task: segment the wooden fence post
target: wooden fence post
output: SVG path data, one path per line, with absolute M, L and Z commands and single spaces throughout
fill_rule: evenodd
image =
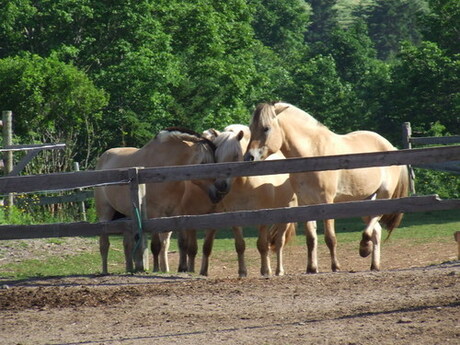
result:
M 406 149 L 411 149 L 412 145 L 410 140 L 412 133 L 410 122 L 404 122 L 402 128 L 402 136 L 403 148 Z M 408 165 L 409 174 L 410 192 L 413 194 L 417 193 L 416 192 L 415 187 L 415 173 L 411 165 Z
M 138 173 L 139 167 L 129 169 L 128 174 L 130 184 L 130 193 L 132 205 L 132 234 L 131 239 L 134 238 L 135 240 L 132 247 L 132 254 L 135 266 L 135 271 L 140 271 L 149 270 L 149 259 L 147 241 L 147 236 L 142 227 L 143 220 L 147 219 L 146 190 L 145 184 L 139 184 Z
M 80 203 L 80 210 L 82 214 L 83 221 L 87 221 L 86 210 L 85 203 L 83 199 Z M 74 162 L 74 171 L 76 172 L 80 171 L 79 164 L 78 162 Z M 81 188 L 78 188 L 79 193 L 80 192 L 84 189 Z
M 7 110 L 2 112 L 2 121 L 3 147 L 9 146 L 13 144 L 12 139 L 12 111 Z M 12 172 L 13 168 L 13 151 L 9 151 L 4 153 L 3 159 L 4 161 L 4 175 L 7 176 Z M 6 207 L 6 213 L 8 214 L 9 207 L 13 205 L 13 194 L 9 193 L 4 203 Z

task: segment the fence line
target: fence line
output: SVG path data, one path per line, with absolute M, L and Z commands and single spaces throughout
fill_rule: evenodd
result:
M 217 177 L 260 175 L 287 172 L 294 172 L 345 169 L 391 165 L 402 165 L 415 162 L 436 162 L 460 159 L 460 146 L 445 147 L 347 155 L 293 159 L 272 161 L 227 163 L 141 169 L 135 168 L 115 170 L 97 171 L 0 178 L 0 193 L 21 191 L 22 192 L 63 188 L 70 189 L 101 184 L 131 184 L 131 197 L 138 205 L 142 197 L 135 191 L 142 190 L 138 187 L 147 182 L 158 182 Z M 193 216 L 181 216 L 146 220 L 142 222 L 144 231 L 156 231 L 209 228 L 218 228 L 239 225 L 267 224 L 373 215 L 398 212 L 417 212 L 431 210 L 460 209 L 460 200 L 441 200 L 435 196 L 427 196 L 385 200 L 362 201 L 345 203 L 312 205 L 291 208 L 249 211 Z M 135 219 L 91 224 L 87 223 L 51 224 L 28 226 L 0 226 L 0 239 L 83 236 L 94 236 L 103 233 L 118 233 L 136 231 Z
M 139 183 L 145 183 L 214 178 L 223 178 L 239 176 L 249 176 L 329 170 L 396 165 L 404 165 L 418 163 L 427 163 L 460 160 L 460 145 L 445 147 L 436 147 L 416 149 L 341 155 L 304 158 L 295 158 L 267 161 L 220 163 L 166 167 L 147 168 L 139 170 Z M 88 171 L 0 178 L 0 195 L 13 192 L 22 193 L 38 191 L 82 188 L 110 184 L 126 184 L 130 182 L 127 169 L 115 169 L 111 170 Z
M 185 215 L 144 220 L 142 223 L 144 232 L 179 230 L 221 228 L 236 226 L 249 226 L 264 223 L 270 224 L 292 222 L 303 222 L 311 220 L 336 219 L 401 212 L 415 212 L 434 211 L 454 209 L 460 209 L 460 200 L 443 200 L 434 194 L 430 196 L 419 196 L 396 199 L 384 199 L 347 202 L 332 204 L 321 204 L 305 206 L 232 212 L 208 214 L 204 215 Z M 133 232 L 132 221 L 127 219 L 108 222 L 90 223 L 85 222 L 33 225 L 24 226 L 20 225 L 8 225 L 0 226 L 0 240 L 13 239 L 23 239 L 55 237 L 96 236 L 102 233 L 113 234 L 120 234 L 124 232 Z

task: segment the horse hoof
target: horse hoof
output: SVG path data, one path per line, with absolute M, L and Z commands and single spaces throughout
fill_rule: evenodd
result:
M 370 241 L 362 241 L 361 240 L 359 253 L 361 257 L 365 258 L 369 256 L 372 252 L 372 242 Z
M 319 273 L 319 272 L 317 268 L 307 267 L 307 269 L 306 273 L 309 274 L 315 274 Z

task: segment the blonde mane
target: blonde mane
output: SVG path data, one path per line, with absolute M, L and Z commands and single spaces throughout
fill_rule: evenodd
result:
M 260 123 L 261 126 L 265 127 L 269 127 L 272 121 L 277 117 L 282 114 L 284 116 L 296 116 L 309 123 L 309 125 L 314 125 L 324 127 L 326 127 L 311 115 L 304 111 L 298 108 L 291 104 L 283 102 L 275 102 L 273 103 L 265 103 L 259 104 L 254 112 L 251 122 Z
M 198 144 L 199 152 L 203 157 L 202 162 L 205 163 L 211 163 L 215 162 L 214 154 L 216 147 L 213 142 L 205 138 L 200 134 L 188 129 L 180 128 L 176 127 L 172 127 L 163 130 L 158 133 L 155 139 L 162 143 L 166 143 L 169 141 L 185 141 L 192 142 Z

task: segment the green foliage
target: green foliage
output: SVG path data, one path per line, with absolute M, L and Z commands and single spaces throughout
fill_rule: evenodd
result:
M 6 109 L 12 110 L 14 115 L 14 125 L 15 133 L 24 143 L 46 142 L 57 143 L 62 142 L 67 144 L 68 154 L 59 165 L 62 171 L 68 171 L 74 158 L 83 160 L 92 154 L 92 144 L 95 135 L 93 128 L 101 116 L 101 108 L 107 104 L 107 97 L 104 91 L 96 88 L 91 80 L 82 72 L 73 66 L 60 61 L 54 56 L 43 58 L 29 53 L 25 53 L 20 56 L 0 59 L 0 104 Z M 34 171 L 43 173 L 48 171 Z
M 393 133 L 390 138 L 399 139 L 399 128 L 403 122 L 411 122 L 414 130 L 422 134 L 427 133 L 437 121 L 445 127 L 445 132 L 438 135 L 457 134 L 460 127 L 460 61 L 449 57 L 433 43 L 425 42 L 419 47 L 415 47 L 409 44 L 405 44 L 399 56 L 398 62 L 391 67 L 391 81 L 387 87 L 387 93 L 384 100 L 380 122 L 380 129 L 385 133 Z
M 429 6 L 431 10 L 430 12 L 422 14 L 420 19 L 423 24 L 422 31 L 425 39 L 437 43 L 440 48 L 446 51 L 448 55 L 460 54 L 459 24 L 460 22 L 460 2 L 456 0 L 428 0 Z
M 339 25 L 336 4 L 337 6 L 337 0 L 308 0 L 312 10 L 311 23 L 306 34 L 306 41 L 318 45 L 327 44 L 330 37 L 331 33 L 337 29 Z
M 361 16 L 365 18 L 368 24 L 370 36 L 375 43 L 378 53 L 379 58 L 384 59 L 388 59 L 394 56 L 399 50 L 401 41 L 409 41 L 415 44 L 419 43 L 422 37 L 420 31 L 417 21 L 417 17 L 426 12 L 426 2 L 423 0 L 376 0 L 373 5 L 362 8 Z
M 453 198 L 460 199 L 460 176 L 440 171 L 429 170 L 423 169 L 415 169 L 415 185 L 416 193 L 423 195 L 438 194 L 442 198 L 448 199 L 449 198 Z

